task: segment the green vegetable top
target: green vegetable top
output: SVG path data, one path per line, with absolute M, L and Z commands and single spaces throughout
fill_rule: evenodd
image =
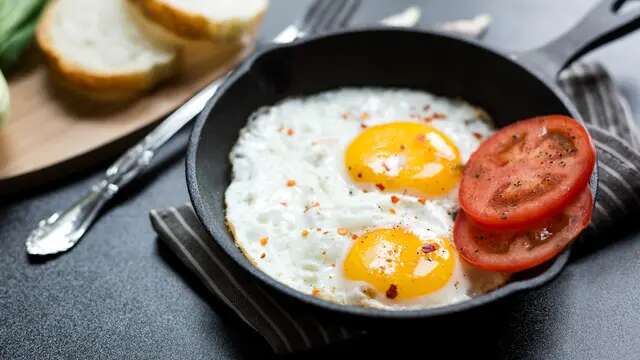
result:
M 9 116 L 10 104 L 9 91 L 6 83 L 1 71 L 0 72 L 0 128 L 3 124 Z
M 39 16 L 46 0 L 0 0 L 0 68 L 6 72 L 16 63 L 20 55 L 29 44 L 31 42 Z

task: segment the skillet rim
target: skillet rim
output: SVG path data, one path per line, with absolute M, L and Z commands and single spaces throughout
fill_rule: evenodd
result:
M 575 107 L 555 83 L 536 69 L 526 65 L 525 61 L 497 50 L 471 39 L 445 32 L 414 28 L 402 28 L 378 26 L 362 26 L 306 37 L 292 43 L 272 44 L 252 54 L 230 74 L 196 119 L 189 141 L 186 160 L 186 171 L 187 185 L 190 199 L 197 216 L 207 231 L 228 256 L 245 271 L 263 283 L 281 293 L 303 303 L 343 315 L 360 317 L 372 319 L 413 320 L 431 318 L 459 313 L 493 303 L 521 291 L 534 289 L 549 282 L 559 275 L 568 262 L 571 251 L 571 245 L 555 258 L 545 270 L 531 278 L 516 280 L 494 290 L 459 303 L 430 308 L 406 310 L 390 310 L 368 307 L 340 304 L 317 298 L 294 289 L 273 278 L 251 263 L 236 245 L 235 240 L 231 242 L 219 240 L 217 234 L 224 232 L 233 239 L 227 228 L 222 230 L 215 228 L 209 220 L 214 217 L 208 209 L 200 190 L 197 174 L 197 155 L 204 126 L 207 122 L 209 115 L 221 96 L 239 79 L 247 74 L 258 60 L 266 54 L 282 49 L 298 47 L 313 41 L 349 34 L 379 32 L 410 33 L 431 36 L 443 37 L 453 41 L 461 42 L 466 46 L 474 47 L 476 51 L 485 51 L 512 63 L 535 78 L 547 87 L 560 101 L 574 118 L 578 120 L 584 125 L 584 121 Z M 598 172 L 597 162 L 588 185 L 591 187 L 594 206 L 597 192 Z

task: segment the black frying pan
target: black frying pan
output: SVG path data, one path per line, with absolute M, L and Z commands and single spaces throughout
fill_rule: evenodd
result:
M 550 262 L 531 271 L 520 274 L 504 287 L 462 303 L 431 309 L 404 311 L 391 311 L 334 304 L 296 291 L 276 281 L 252 265 L 236 246 L 225 224 L 224 193 L 230 181 L 229 152 L 250 115 L 260 107 L 271 105 L 288 97 L 305 95 L 346 86 L 382 86 L 420 89 L 447 97 L 462 98 L 488 111 L 499 128 L 520 119 L 546 114 L 566 114 L 580 120 L 580 114 L 556 86 L 555 79 L 560 70 L 579 56 L 640 26 L 640 15 L 637 10 L 627 14 L 615 14 L 624 1 L 606 0 L 597 5 L 580 23 L 556 40 L 538 49 L 513 55 L 506 55 L 474 41 L 434 32 L 411 29 L 365 28 L 318 36 L 287 45 L 277 45 L 253 55 L 234 72 L 198 118 L 193 130 L 187 156 L 187 177 L 190 196 L 198 217 L 222 249 L 244 269 L 266 284 L 291 297 L 331 312 L 361 318 L 418 319 L 459 312 L 492 302 L 514 292 L 539 286 L 554 278 L 567 264 L 569 249 Z M 590 184 L 595 195 L 598 175 L 594 172 Z

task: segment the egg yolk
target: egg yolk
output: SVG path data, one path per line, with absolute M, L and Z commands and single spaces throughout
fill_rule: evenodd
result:
M 346 151 L 345 162 L 349 175 L 355 182 L 375 185 L 378 189 L 396 192 L 403 191 L 429 197 L 437 197 L 447 194 L 454 188 L 461 178 L 462 169 L 459 151 L 453 142 L 443 133 L 434 127 L 419 123 L 407 122 L 396 122 L 371 127 L 364 130 L 351 142 Z
M 349 279 L 368 283 L 379 292 L 393 299 L 406 299 L 428 294 L 441 288 L 447 283 L 453 272 L 455 266 L 454 251 L 448 239 L 438 238 L 425 242 L 412 233 L 398 227 L 388 229 L 376 229 L 368 232 L 358 237 L 351 248 L 343 264 L 345 276 Z

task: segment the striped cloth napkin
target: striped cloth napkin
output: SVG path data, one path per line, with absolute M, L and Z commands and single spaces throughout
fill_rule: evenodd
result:
M 150 214 L 151 222 L 161 241 L 171 249 L 177 256 L 205 285 L 211 293 L 233 310 L 242 320 L 264 337 L 275 352 L 280 354 L 307 350 L 351 338 L 366 333 L 328 319 L 319 319 L 307 308 L 258 283 L 228 257 L 203 228 L 189 204 L 180 207 L 152 210 Z M 599 191 L 592 223 L 583 239 L 593 237 L 612 225 L 615 219 L 619 219 L 638 210 L 640 206 L 640 139 L 635 125 L 631 119 L 627 103 L 615 88 L 608 74 L 600 64 L 575 64 L 562 74 L 559 81 L 561 87 L 575 103 L 585 120 L 598 150 L 599 164 Z

